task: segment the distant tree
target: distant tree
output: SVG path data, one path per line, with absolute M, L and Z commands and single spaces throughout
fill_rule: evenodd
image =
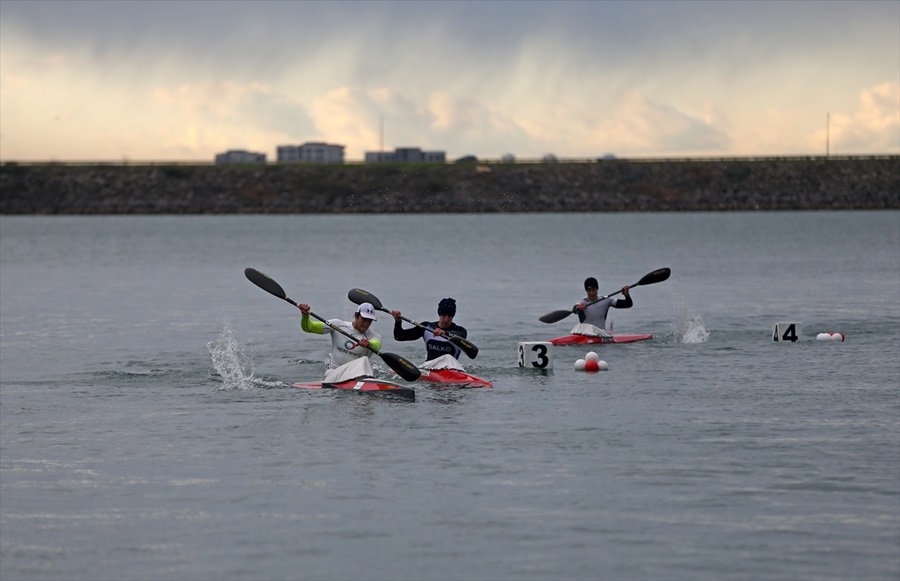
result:
M 476 164 L 478 161 L 477 157 L 473 155 L 467 155 L 457 159 L 455 163 L 460 164 Z
M 502 155 L 501 161 L 504 163 L 515 163 L 516 159 L 514 155 L 510 153 L 509 153 Z
M 556 163 L 558 162 L 558 158 L 552 153 L 548 153 L 543 156 L 542 161 L 544 163 Z

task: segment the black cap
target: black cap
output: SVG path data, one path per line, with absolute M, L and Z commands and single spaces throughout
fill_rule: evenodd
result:
M 588 277 L 584 282 L 584 286 L 585 290 L 589 290 L 587 289 L 592 288 L 598 289 L 599 287 L 597 279 L 593 277 Z
M 444 298 L 439 302 L 437 311 L 439 316 L 443 315 L 447 315 L 453 317 L 456 313 L 456 301 L 452 298 Z

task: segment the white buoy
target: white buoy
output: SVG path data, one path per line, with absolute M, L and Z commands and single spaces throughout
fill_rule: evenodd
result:
M 842 342 L 845 340 L 845 336 L 841 333 L 832 333 L 830 339 L 834 342 Z
M 609 367 L 608 363 L 604 360 L 600 360 L 599 362 L 598 360 L 599 369 L 602 370 L 607 370 L 610 368 Z
M 600 360 L 599 356 L 596 352 L 592 351 L 591 351 L 587 353 L 585 357 L 585 361 L 598 361 Z
M 830 341 L 832 340 L 832 336 L 828 333 L 818 333 L 816 337 L 817 342 L 818 341 Z
M 577 359 L 574 366 L 575 370 L 582 371 L 585 369 L 586 364 L 586 360 L 584 359 Z

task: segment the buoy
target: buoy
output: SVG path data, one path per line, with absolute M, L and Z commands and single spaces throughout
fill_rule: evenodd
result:
M 589 372 L 596 372 L 600 371 L 600 367 L 598 361 L 593 359 L 590 359 L 585 361 L 584 371 Z
M 607 362 L 603 360 L 599 360 L 598 365 L 600 370 L 608 370 L 609 366 Z
M 828 333 L 818 333 L 815 340 L 820 341 L 843 342 L 845 339 L 845 335 L 841 333 L 837 332 L 830 332 Z
M 585 371 L 586 363 L 585 359 L 578 359 L 575 363 L 575 370 L 581 371 Z
M 587 361 L 593 361 L 598 362 L 599 360 L 599 356 L 596 352 L 592 351 L 591 351 L 586 354 L 585 359 Z

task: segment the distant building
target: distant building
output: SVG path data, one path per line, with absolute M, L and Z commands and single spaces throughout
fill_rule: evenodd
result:
M 340 145 L 335 145 L 318 142 L 308 142 L 301 145 L 283 145 L 277 147 L 277 163 L 337 163 L 339 164 L 344 162 L 344 146 Z
M 385 162 L 404 163 L 446 163 L 446 153 L 443 151 L 424 151 L 420 148 L 410 147 L 396 148 L 394 152 L 365 152 L 365 163 L 381 163 Z
M 235 163 L 266 163 L 266 154 L 251 152 L 244 150 L 230 150 L 224 153 L 216 154 L 215 159 L 215 164 L 217 165 Z

